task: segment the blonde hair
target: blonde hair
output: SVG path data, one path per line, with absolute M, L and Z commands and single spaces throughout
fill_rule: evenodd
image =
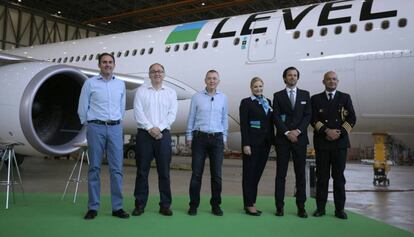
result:
M 255 82 L 256 83 L 258 81 L 260 81 L 262 84 L 263 86 L 264 84 L 263 80 L 259 77 L 255 76 L 257 77 L 254 77 L 251 79 L 250 86 L 252 88 Z

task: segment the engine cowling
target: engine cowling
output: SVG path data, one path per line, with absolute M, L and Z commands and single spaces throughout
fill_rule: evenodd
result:
M 18 63 L 0 67 L 0 140 L 5 141 L 20 142 L 25 145 L 20 146 L 16 146 L 16 152 L 21 154 L 30 155 L 40 155 L 44 154 L 53 155 L 62 155 L 70 153 L 77 149 L 72 145 L 75 143 L 86 141 L 86 131 L 80 123 L 77 113 L 78 102 L 81 88 L 87 76 L 75 68 L 64 65 L 59 65 L 43 62 L 28 62 L 26 63 Z

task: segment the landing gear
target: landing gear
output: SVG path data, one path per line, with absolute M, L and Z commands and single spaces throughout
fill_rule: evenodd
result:
M 388 172 L 386 168 L 376 168 L 374 165 L 374 176 L 373 185 L 376 186 L 383 186 L 385 187 L 390 185 L 390 182 L 388 178 L 387 177 L 387 172 Z
M 389 136 L 388 134 L 382 133 L 375 133 L 373 134 L 374 140 L 374 161 L 373 165 L 374 175 L 373 185 L 376 186 L 381 186 L 385 187 L 390 185 L 390 182 L 387 176 L 388 171 L 389 173 L 390 167 L 387 162 L 387 156 L 388 154 L 386 144 L 385 144 Z

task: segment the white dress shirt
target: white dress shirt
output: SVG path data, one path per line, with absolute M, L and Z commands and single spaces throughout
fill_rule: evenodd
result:
M 170 129 L 173 122 L 175 121 L 177 112 L 177 96 L 174 90 L 163 85 L 160 89 L 156 90 L 150 83 L 145 83 L 141 86 L 140 86 L 136 92 L 134 102 L 134 113 L 138 128 L 148 130 L 154 127 L 158 127 L 162 131 L 165 129 Z
M 334 99 L 336 91 L 335 89 L 334 91 L 328 92 L 330 91 L 325 91 L 327 99 L 329 100 L 329 93 L 332 93 L 332 99 Z
M 286 91 L 289 98 L 290 94 L 290 91 L 293 90 L 294 100 L 295 101 L 296 101 L 297 93 L 297 87 L 291 88 L 286 87 Z

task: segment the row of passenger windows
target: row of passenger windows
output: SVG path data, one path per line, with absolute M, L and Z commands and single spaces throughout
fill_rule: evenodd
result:
M 75 62 L 91 60 L 95 59 L 97 60 L 100 54 L 89 54 L 91 55 L 75 56 L 61 58 L 47 59 L 50 61 L 60 63 Z M 118 58 L 122 56 L 127 57 L 131 54 L 132 56 L 136 56 L 139 50 L 135 49 L 131 51 L 127 50 L 124 52 L 119 51 L 115 56 L 115 52 L 111 52 L 112 55 Z M 165 48 L 165 52 L 168 53 L 172 51 L 176 52 L 180 50 L 181 45 L 177 44 L 175 45 L 167 45 Z M 401 28 L 407 26 L 407 18 L 401 18 L 398 22 L 398 26 Z M 390 27 L 390 23 L 387 19 L 381 22 L 381 28 L 385 30 Z M 373 23 L 368 21 L 365 25 L 365 31 L 370 32 L 373 28 Z M 358 25 L 354 24 L 349 26 L 349 33 L 354 33 L 358 30 Z M 328 28 L 324 27 L 319 32 L 320 36 L 326 36 L 328 33 Z M 334 33 L 338 35 L 342 33 L 342 26 L 336 26 L 334 29 Z M 314 36 L 314 29 L 309 29 L 306 33 L 306 37 L 310 38 Z M 301 32 L 296 30 L 293 34 L 293 39 L 299 39 Z M 186 51 L 191 48 L 189 43 L 186 43 L 182 45 L 182 50 Z M 194 42 L 191 47 L 194 51 L 199 48 L 199 42 Z M 233 45 L 236 46 L 240 44 L 240 38 L 236 37 L 233 41 Z M 205 41 L 201 44 L 201 48 L 206 49 L 209 45 L 209 41 Z M 219 40 L 214 40 L 211 45 L 215 49 L 219 44 Z M 147 49 L 143 48 L 139 52 L 140 55 L 144 55 Z M 147 54 L 152 54 L 154 50 L 152 47 L 148 49 Z M 244 40 L 242 43 L 243 44 L 247 43 Z
M 85 61 L 89 60 L 90 61 L 94 59 L 94 57 L 96 61 L 99 57 L 99 54 L 89 54 L 91 55 L 75 56 L 68 57 L 62 58 L 58 58 L 48 59 L 48 61 L 50 61 L 60 63 L 74 62 Z M 186 43 L 181 46 L 180 44 L 172 45 L 167 45 L 164 52 L 168 53 L 172 51 L 176 51 L 175 52 L 179 51 L 182 46 L 182 51 L 187 51 L 190 47 L 190 43 Z M 118 58 L 122 56 L 124 57 L 128 57 L 131 53 L 132 56 L 136 56 L 139 50 L 135 49 L 131 51 L 127 50 L 123 52 L 119 51 L 115 56 L 115 52 L 110 52 L 113 56 Z M 204 41 L 201 45 L 200 49 L 201 48 L 205 49 L 209 47 L 209 43 L 208 41 Z M 194 42 L 191 46 L 193 50 L 195 50 L 199 48 L 199 44 L 198 42 Z M 213 48 L 215 48 L 219 45 L 219 41 L 218 40 L 214 40 L 211 44 Z M 139 55 L 144 55 L 147 49 L 143 48 L 139 51 Z M 154 50 L 152 47 L 148 49 L 147 54 L 152 54 Z M 238 37 L 234 42 L 238 41 L 233 45 L 238 45 L 239 39 Z
M 176 52 L 180 50 L 180 44 L 177 44 L 177 45 L 170 46 L 172 45 L 167 45 L 165 48 L 165 52 L 168 53 L 172 51 L 172 50 Z M 190 47 L 190 43 L 186 43 L 182 45 L 182 49 L 183 51 L 187 51 Z M 191 47 L 194 51 L 195 50 L 199 48 L 199 42 L 194 42 Z M 209 43 L 208 41 L 204 41 L 201 45 L 202 48 L 204 49 L 208 48 Z M 212 47 L 215 48 L 219 45 L 219 41 L 218 40 L 214 40 L 212 43 Z
M 67 57 L 63 58 L 55 58 L 51 60 L 49 58 L 48 61 L 50 61 L 60 63 L 74 62 L 85 61 L 89 60 L 90 61 L 94 59 L 94 57 L 96 61 L 99 57 L 99 54 L 89 54 L 91 55 L 76 56 Z M 139 50 L 135 49 L 131 51 L 127 50 L 123 52 L 120 51 L 115 54 L 115 52 L 110 52 L 113 56 L 118 58 L 122 56 L 127 57 L 131 54 L 132 56 L 136 56 Z M 144 55 L 147 49 L 143 48 L 139 51 L 139 55 Z M 153 47 L 152 47 L 148 49 L 147 54 L 149 54 L 149 55 L 153 53 L 154 49 Z
M 398 25 L 401 29 L 402 28 L 407 26 L 407 20 L 406 18 L 402 18 L 398 20 Z M 391 21 L 385 20 L 381 22 L 381 27 L 384 31 L 390 27 L 390 22 Z M 369 32 L 373 30 L 374 26 L 372 22 L 367 22 L 364 27 L 365 31 Z M 350 33 L 354 33 L 358 30 L 358 26 L 357 24 L 353 24 L 349 26 L 349 31 Z M 334 33 L 337 35 L 342 33 L 343 29 L 342 26 L 336 26 L 334 29 Z M 324 27 L 322 29 L 321 27 L 320 32 L 319 31 L 320 36 L 326 36 L 328 33 L 328 28 Z M 309 29 L 306 33 L 306 38 L 310 38 L 314 36 L 314 31 L 313 29 Z M 293 34 L 293 38 L 295 39 L 299 39 L 300 37 L 301 32 L 296 30 Z

